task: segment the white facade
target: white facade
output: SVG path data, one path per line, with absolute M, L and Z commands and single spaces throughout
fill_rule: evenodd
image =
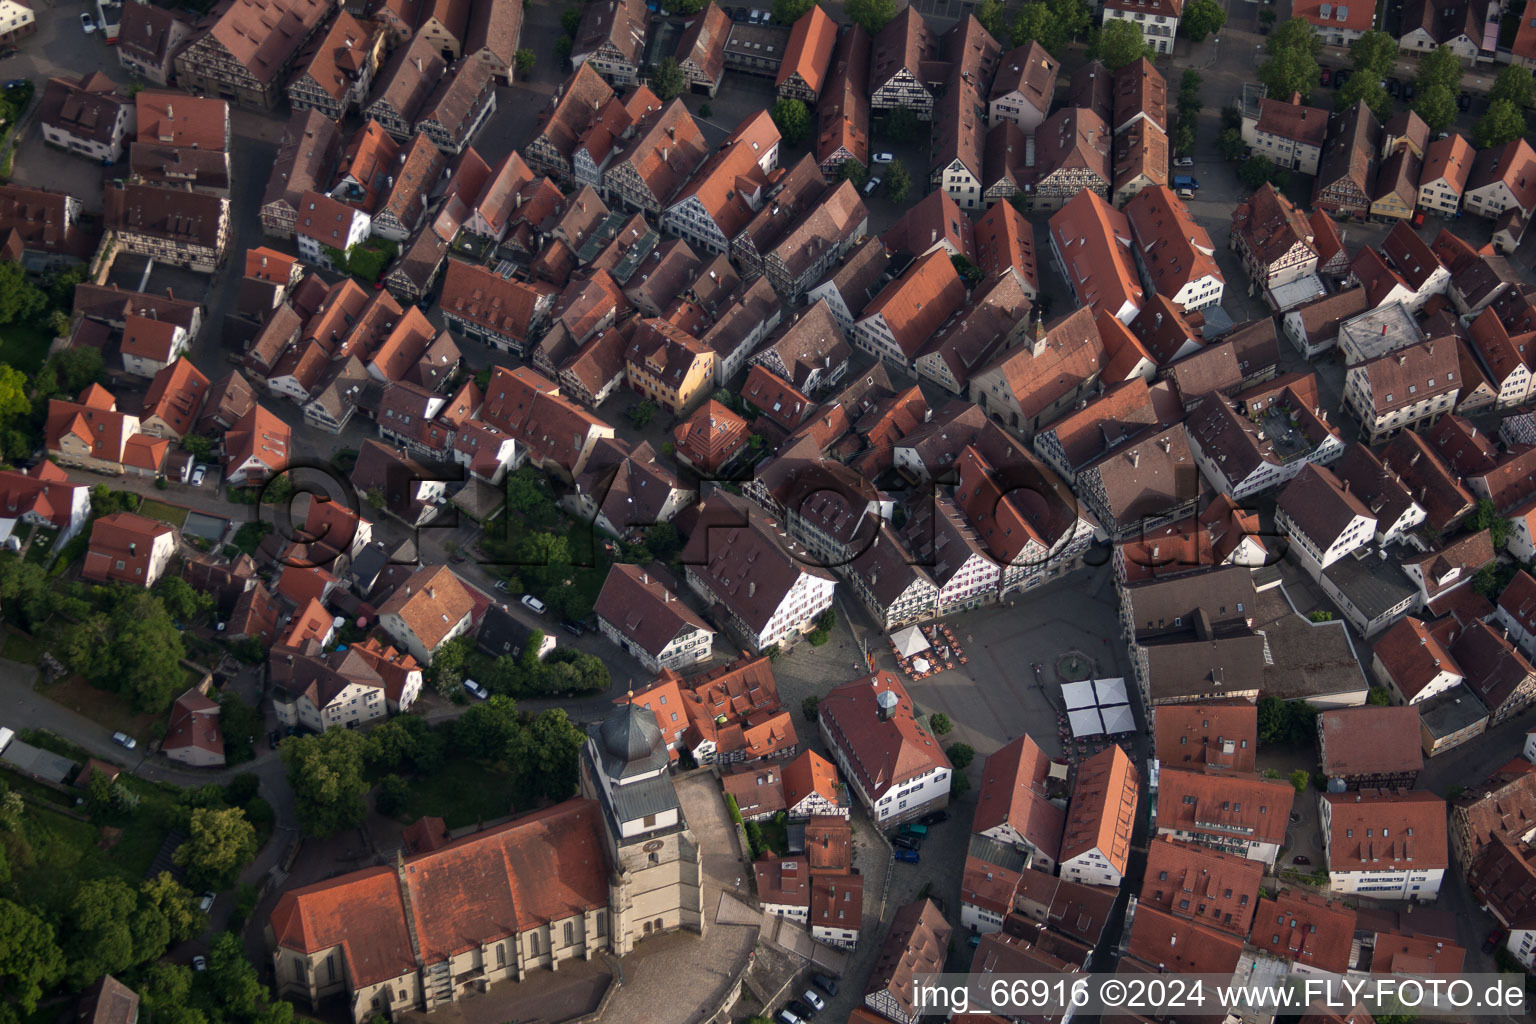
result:
M 1329 866 L 1330 888 L 1335 893 L 1361 895 L 1375 899 L 1405 899 L 1431 901 L 1437 897 L 1444 875 L 1444 867 L 1389 866 L 1381 870 L 1335 870 L 1332 865 L 1332 802 L 1325 797 L 1319 797 L 1320 827 Z M 1383 828 L 1381 839 L 1390 841 L 1392 837 Z
M 1177 17 L 1150 14 L 1116 9 L 1106 4 L 1102 12 L 1101 24 L 1105 24 L 1110 20 L 1125 20 L 1135 22 L 1143 33 L 1145 42 L 1153 47 L 1159 56 L 1172 53 L 1179 21 Z
M 1439 665 L 1438 670 L 1422 688 L 1410 700 L 1403 692 L 1397 680 L 1393 679 L 1379 657 L 1372 656 L 1372 669 L 1377 679 L 1388 687 L 1394 704 L 1414 704 L 1421 703 L 1463 682 L 1465 678 L 1454 663 Z
M 1260 862 L 1273 869 L 1280 848 L 1278 844 L 1268 842 L 1225 837 L 1218 843 L 1210 833 L 1173 828 L 1167 828 L 1158 826 L 1157 836 L 1169 836 L 1182 842 L 1193 842 Z
M 1003 917 L 994 911 L 966 902 L 962 899 L 961 906 L 962 914 L 961 919 L 962 927 L 976 934 L 988 934 L 1002 931 Z
M 1358 549 L 1370 544 L 1374 538 L 1377 524 L 1373 517 L 1357 514 L 1337 536 L 1332 538 L 1312 538 L 1306 535 L 1282 509 L 1276 509 L 1276 524 L 1280 532 L 1290 540 L 1290 550 L 1298 556 L 1298 560 L 1314 579 L 1318 578 L 1329 566 Z
M 1191 431 L 1189 437 L 1191 450 L 1198 468 L 1217 490 L 1240 502 L 1253 495 L 1286 483 L 1295 478 L 1309 464 L 1325 465 L 1339 459 L 1345 449 L 1338 437 L 1330 434 L 1317 448 L 1303 459 L 1296 459 L 1288 463 L 1262 462 L 1242 479 L 1232 479 L 1224 470 L 1220 452 L 1207 453 L 1201 446 L 1195 433 Z
M 344 238 L 322 238 L 310 236 L 301 231 L 295 231 L 300 260 L 328 269 L 335 269 L 326 249 L 336 249 L 347 255 L 353 247 L 367 239 L 371 231 L 371 219 L 368 214 L 352 209 L 352 216 Z
M 391 612 L 380 616 L 379 623 L 384 631 L 420 663 L 425 665 L 429 664 L 436 647 L 429 649 L 397 612 Z M 467 611 L 460 620 L 451 626 L 438 643 L 439 646 L 466 632 L 472 623 L 472 615 Z
M 125 351 L 121 353 L 125 371 L 138 376 L 152 379 L 158 372 L 177 360 L 186 350 L 190 342 L 190 335 L 184 327 L 177 325 L 172 328 L 172 335 L 168 358 L 163 360 L 130 353 Z
M 1103 851 L 1096 847 L 1062 861 L 1060 875 L 1062 879 L 1083 884 L 1118 887 L 1123 879 L 1123 874 L 1110 861 Z
M 322 732 L 332 728 L 355 728 L 368 722 L 387 717 L 387 707 L 383 688 L 352 683 L 339 692 L 323 708 L 319 708 L 304 695 L 291 700 L 274 698 L 274 710 L 279 721 L 286 725 L 302 726 L 316 732 Z

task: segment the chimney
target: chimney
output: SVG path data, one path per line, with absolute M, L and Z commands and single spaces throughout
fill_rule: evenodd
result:
M 749 581 L 749 598 L 754 597 L 755 595 L 756 581 Z

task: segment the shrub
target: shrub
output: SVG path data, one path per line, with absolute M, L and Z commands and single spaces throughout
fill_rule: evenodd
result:
M 929 721 L 929 729 L 936 736 L 942 736 L 952 731 L 952 724 L 946 714 L 940 712 L 931 715 Z
M 806 721 L 815 721 L 818 713 L 819 700 L 819 696 L 813 695 L 806 697 L 802 702 L 802 714 Z
M 949 746 L 946 751 L 951 763 L 957 770 L 966 768 L 974 759 L 974 751 L 972 747 L 962 742 L 957 742 Z
M 830 635 L 826 630 L 818 628 L 812 631 L 808 636 L 808 640 L 812 646 L 817 647 L 825 645 L 830 640 Z

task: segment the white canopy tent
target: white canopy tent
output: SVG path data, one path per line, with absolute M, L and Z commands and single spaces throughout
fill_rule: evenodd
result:
M 1070 725 L 1074 738 L 1080 738 L 1102 734 L 1104 730 L 1098 710 L 1092 707 L 1068 711 Z
M 1097 702 L 1101 708 L 1119 704 L 1127 704 L 1129 700 L 1124 677 L 1109 678 L 1094 680 L 1094 688 Z
M 904 658 L 909 657 L 927 649 L 931 646 L 929 642 L 917 626 L 911 626 L 893 635 L 891 639 L 899 656 Z
M 1095 698 L 1093 683 L 1088 680 L 1062 684 L 1062 694 L 1065 705 L 1069 710 L 1083 708 L 1093 708 L 1097 702 Z
M 1122 704 L 1100 708 L 1104 730 L 1108 734 L 1113 735 L 1135 731 L 1135 725 L 1133 713 L 1128 705 Z

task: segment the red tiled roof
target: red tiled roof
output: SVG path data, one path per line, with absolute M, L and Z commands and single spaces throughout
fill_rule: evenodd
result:
M 1050 761 L 1030 736 L 1024 734 L 988 756 L 983 764 L 972 828 L 973 833 L 983 833 L 1003 825 L 1009 825 L 1053 861 L 1059 861 L 1066 816 L 1064 810 L 1051 802 L 1046 792 Z
M 1259 949 L 1292 962 L 1296 966 L 1343 975 L 1349 968 L 1356 924 L 1354 910 L 1341 902 L 1330 901 L 1320 896 L 1285 890 L 1272 899 L 1260 900 L 1255 915 L 1251 943 Z
M 1161 772 L 1157 800 L 1157 827 L 1198 833 L 1215 830 L 1217 834 L 1230 834 L 1231 829 L 1244 829 L 1246 837 L 1253 842 L 1279 844 L 1283 842 L 1290 810 L 1295 797 L 1294 788 L 1287 782 L 1229 770 L 1199 771 L 1166 768 Z
M 793 75 L 797 75 L 811 91 L 819 94 L 823 80 L 828 70 L 838 35 L 838 24 L 818 5 L 813 5 L 810 10 L 796 21 L 792 28 L 775 84 L 780 87 Z
M 1129 955 L 1156 969 L 1165 969 L 1172 974 L 1230 974 L 1236 969 L 1243 947 L 1242 940 L 1193 921 L 1178 919 L 1153 905 L 1142 905 L 1137 908 L 1127 949 Z
M 1257 707 L 1250 701 L 1238 699 L 1182 704 L 1163 704 L 1154 709 L 1156 756 L 1163 767 L 1202 769 L 1208 766 L 1231 768 L 1240 772 L 1253 772 L 1257 747 Z
M 1428 871 L 1449 867 L 1446 806 L 1444 798 L 1427 791 L 1362 789 L 1358 791 L 1323 795 L 1331 811 L 1327 850 L 1330 870 L 1359 872 Z
M 1194 920 L 1239 937 L 1247 937 L 1253 922 L 1265 865 L 1258 861 L 1195 843 L 1181 841 L 1163 835 L 1150 841 L 1139 900 L 1141 904 L 1154 906 L 1176 917 Z
M 861 780 L 861 788 L 874 800 L 901 783 L 936 768 L 949 768 L 949 762 L 936 740 L 917 722 L 912 700 L 892 672 L 880 671 L 835 688 L 821 699 L 817 714 L 835 744 L 841 748 Z M 895 712 L 888 720 L 881 720 L 876 697 L 886 691 L 897 697 Z

